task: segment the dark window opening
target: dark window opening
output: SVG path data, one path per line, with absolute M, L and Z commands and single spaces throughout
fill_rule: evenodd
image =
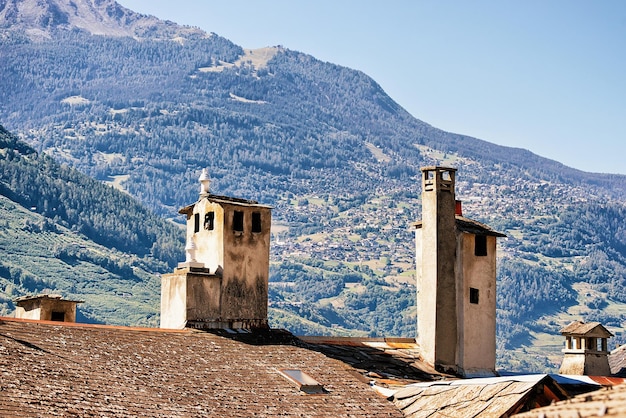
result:
M 195 215 L 194 213 L 194 233 L 195 233 L 199 232 L 200 228 L 200 216 L 197 212 Z
M 262 230 L 261 217 L 261 213 L 259 212 L 253 212 L 252 215 L 252 232 L 256 233 L 260 233 Z
M 487 256 L 487 236 L 481 235 L 476 235 L 475 238 L 475 256 Z
M 214 212 L 209 212 L 205 214 L 204 221 L 204 229 L 207 230 L 213 230 L 214 228 Z
M 233 231 L 238 232 L 243 232 L 244 228 L 244 213 L 241 211 L 234 211 L 233 218 Z
M 51 311 L 51 321 L 55 321 L 64 322 L 65 320 L 65 313 L 63 312 L 57 312 L 53 311 L 52 313 Z
M 479 290 L 475 288 L 470 288 L 470 303 L 474 304 L 478 304 L 479 302 Z

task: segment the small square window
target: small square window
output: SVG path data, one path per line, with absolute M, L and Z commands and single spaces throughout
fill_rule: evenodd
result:
M 204 221 L 204 229 L 207 230 L 213 230 L 214 228 L 214 223 L 215 213 L 213 212 L 209 212 L 205 214 Z
M 479 290 L 475 288 L 470 288 L 470 303 L 473 304 L 478 304 L 479 302 Z
M 54 311 L 52 312 L 51 313 L 51 321 L 55 321 L 64 322 L 65 320 L 65 313 L 63 312 L 58 312 Z
M 238 232 L 243 232 L 244 228 L 244 212 L 240 211 L 234 211 L 233 216 L 233 231 Z
M 487 256 L 487 236 L 483 235 L 476 235 L 475 238 L 475 256 Z
M 258 233 L 262 232 L 261 213 L 259 212 L 253 212 L 252 215 L 252 232 L 254 233 Z

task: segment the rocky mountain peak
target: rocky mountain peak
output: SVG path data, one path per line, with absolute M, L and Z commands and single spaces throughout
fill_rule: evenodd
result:
M 199 29 L 181 26 L 169 21 L 162 21 L 155 17 L 140 14 L 123 7 L 114 0 L 0 0 L 0 28 L 4 31 L 19 31 L 33 40 L 53 38 L 56 31 L 80 29 L 92 34 L 121 37 L 128 36 L 138 38 L 161 38 L 165 39 L 178 37 L 201 36 L 207 35 Z

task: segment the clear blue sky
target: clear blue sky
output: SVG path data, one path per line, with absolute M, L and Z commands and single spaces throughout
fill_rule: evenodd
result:
M 499 144 L 522 148 L 582 170 L 626 174 L 626 0 L 457 0 L 390 0 L 386 1 L 354 0 L 218 0 L 119 0 L 120 4 L 133 10 L 214 32 L 245 48 L 255 48 L 278 45 L 310 54 L 319 59 L 363 71 L 377 81 L 390 96 L 414 116 L 438 128 L 475 137 Z

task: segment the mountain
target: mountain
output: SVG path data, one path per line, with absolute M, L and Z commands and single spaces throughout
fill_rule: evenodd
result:
M 138 14 L 121 6 L 113 0 L 64 1 L 60 0 L 43 1 L 39 0 L 2 0 L 0 4 L 0 28 L 8 29 L 12 32 L 23 32 L 28 39 L 35 41 L 52 39 L 58 31 L 71 31 L 77 29 L 96 35 L 123 37 L 129 36 L 138 38 L 151 37 L 156 33 L 161 33 L 169 39 L 179 34 L 187 36 L 205 36 L 202 31 L 192 28 L 185 28 L 168 21 L 162 21 L 154 17 Z
M 118 323 L 158 325 L 157 311 L 160 281 L 156 273 L 170 271 L 182 255 L 181 247 L 184 241 L 184 234 L 181 229 L 153 214 L 131 197 L 66 166 L 61 166 L 47 156 L 39 154 L 0 126 L 0 246 L 2 253 L 0 264 L 0 315 L 12 314 L 14 298 L 32 293 L 62 291 L 65 295 L 87 302 L 81 312 L 86 320 L 92 322 L 107 322 L 112 313 Z
M 498 340 L 500 365 L 524 370 L 553 368 L 561 356 L 558 329 L 571 319 L 601 319 L 618 334 L 626 315 L 626 297 L 621 290 L 626 279 L 626 245 L 623 221 L 626 208 L 626 176 L 582 172 L 524 150 L 499 146 L 471 137 L 445 132 L 411 116 L 388 96 L 376 82 L 362 72 L 317 60 L 310 55 L 276 46 L 249 51 L 217 35 L 136 14 L 111 1 L 45 0 L 0 3 L 0 73 L 0 122 L 36 150 L 101 181 L 123 189 L 162 216 L 182 223 L 176 209 L 196 200 L 199 169 L 208 166 L 214 190 L 221 194 L 254 199 L 274 206 L 270 297 L 272 325 L 287 327 L 297 333 L 326 333 L 410 336 L 414 331 L 414 246 L 410 224 L 421 217 L 419 167 L 426 165 L 449 165 L 459 168 L 457 194 L 464 202 L 464 213 L 509 235 L 500 244 L 498 310 Z

